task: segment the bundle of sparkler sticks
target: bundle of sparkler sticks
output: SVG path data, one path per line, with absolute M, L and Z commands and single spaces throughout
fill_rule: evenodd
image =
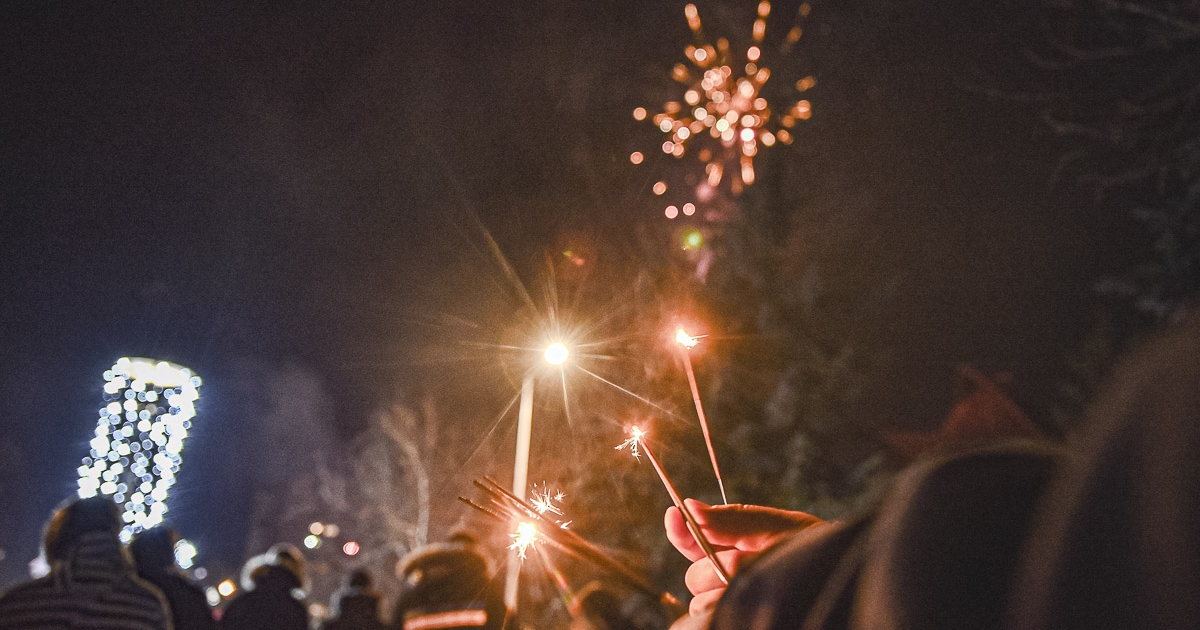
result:
M 547 516 L 535 506 L 511 493 L 488 477 L 473 483 L 487 495 L 486 505 L 482 505 L 460 495 L 459 500 L 484 514 L 505 524 L 515 521 L 535 529 L 519 528 L 530 532 L 525 543 L 540 551 L 535 542 L 545 542 L 557 549 L 577 559 L 588 562 L 620 579 L 623 583 L 664 603 L 679 607 L 679 602 L 672 594 L 660 591 L 623 563 L 615 559 L 595 545 Z M 556 577 L 560 590 L 566 590 L 565 584 Z M 543 554 L 541 558 L 549 564 L 549 558 Z

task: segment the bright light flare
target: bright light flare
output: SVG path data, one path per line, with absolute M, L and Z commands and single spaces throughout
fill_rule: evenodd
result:
M 218 584 L 217 589 L 218 594 L 222 597 L 229 597 L 237 590 L 235 584 L 232 580 L 226 579 Z
M 570 354 L 567 346 L 560 342 L 554 342 L 547 347 L 544 353 L 544 357 L 547 363 L 552 365 L 559 366 L 566 362 Z

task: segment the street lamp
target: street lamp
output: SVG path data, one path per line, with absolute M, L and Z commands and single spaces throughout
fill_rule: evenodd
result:
M 513 494 L 523 500 L 526 496 L 526 490 L 528 483 L 528 465 L 531 440 L 534 384 L 534 372 L 532 369 L 524 378 L 522 385 L 518 417 L 517 438 L 513 480 Z M 510 556 L 507 569 L 504 600 L 507 606 L 512 610 L 516 609 L 517 602 L 520 561 L 515 551 Z M 569 357 L 570 352 L 567 346 L 561 342 L 553 342 L 546 347 L 542 358 L 551 366 L 562 366 Z

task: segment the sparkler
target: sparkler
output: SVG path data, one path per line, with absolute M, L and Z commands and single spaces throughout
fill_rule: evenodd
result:
M 727 585 L 729 578 L 728 574 L 717 558 L 715 551 L 676 489 L 666 474 L 660 463 L 645 438 L 645 433 L 638 427 L 634 426 L 631 430 L 632 437 L 640 446 L 642 452 L 646 454 L 667 490 L 674 504 L 684 517 L 686 525 L 696 541 L 712 564 L 717 575 L 722 582 Z M 620 449 L 623 447 L 624 443 L 616 448 Z
M 683 102 L 667 101 L 662 112 L 653 116 L 652 121 L 667 137 L 661 147 L 663 152 L 678 158 L 683 156 L 688 145 L 699 144 L 698 158 L 705 164 L 706 184 L 714 189 L 725 179 L 729 179 L 731 192 L 737 194 L 755 181 L 754 160 L 760 146 L 771 147 L 778 142 L 789 144 L 794 140 L 791 131 L 797 122 L 811 117 L 811 102 L 800 99 L 782 113 L 774 112 L 762 92 L 772 73 L 763 64 L 763 41 L 772 4 L 765 0 L 758 4 L 752 35 L 752 44 L 744 51 L 745 64 L 735 61 L 727 39 L 719 38 L 714 46 L 706 40 L 697 8 L 694 4 L 685 5 L 685 16 L 696 41 L 684 50 L 691 67 L 680 62 L 673 67 L 672 78 L 685 87 Z M 795 25 L 787 34 L 780 48 L 780 55 L 786 55 L 802 35 L 801 27 Z M 803 92 L 815 85 L 815 79 L 810 76 L 796 82 L 797 91 Z M 649 115 L 643 107 L 634 110 L 634 119 L 645 120 Z M 638 151 L 629 157 L 633 164 L 641 164 L 645 157 Z M 799 9 L 799 18 L 807 16 L 811 8 L 806 2 Z M 726 166 L 733 167 L 733 177 L 725 178 Z
M 699 393 L 696 379 L 690 357 L 689 350 L 698 344 L 700 338 L 691 336 L 681 327 L 677 328 L 675 340 L 681 349 L 681 353 L 692 396 L 702 430 L 711 464 L 718 483 L 723 503 L 728 504 L 722 476 L 720 472 L 712 442 L 708 425 Z

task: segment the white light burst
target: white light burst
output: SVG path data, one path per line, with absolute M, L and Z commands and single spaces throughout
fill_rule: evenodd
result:
M 82 498 L 108 494 L 123 509 L 121 539 L 127 543 L 137 532 L 162 524 L 167 508 L 166 499 L 180 469 L 183 444 L 191 428 L 202 380 L 187 368 L 164 361 L 126 357 L 120 359 L 105 373 L 104 400 L 89 451 L 79 467 L 78 494 Z

